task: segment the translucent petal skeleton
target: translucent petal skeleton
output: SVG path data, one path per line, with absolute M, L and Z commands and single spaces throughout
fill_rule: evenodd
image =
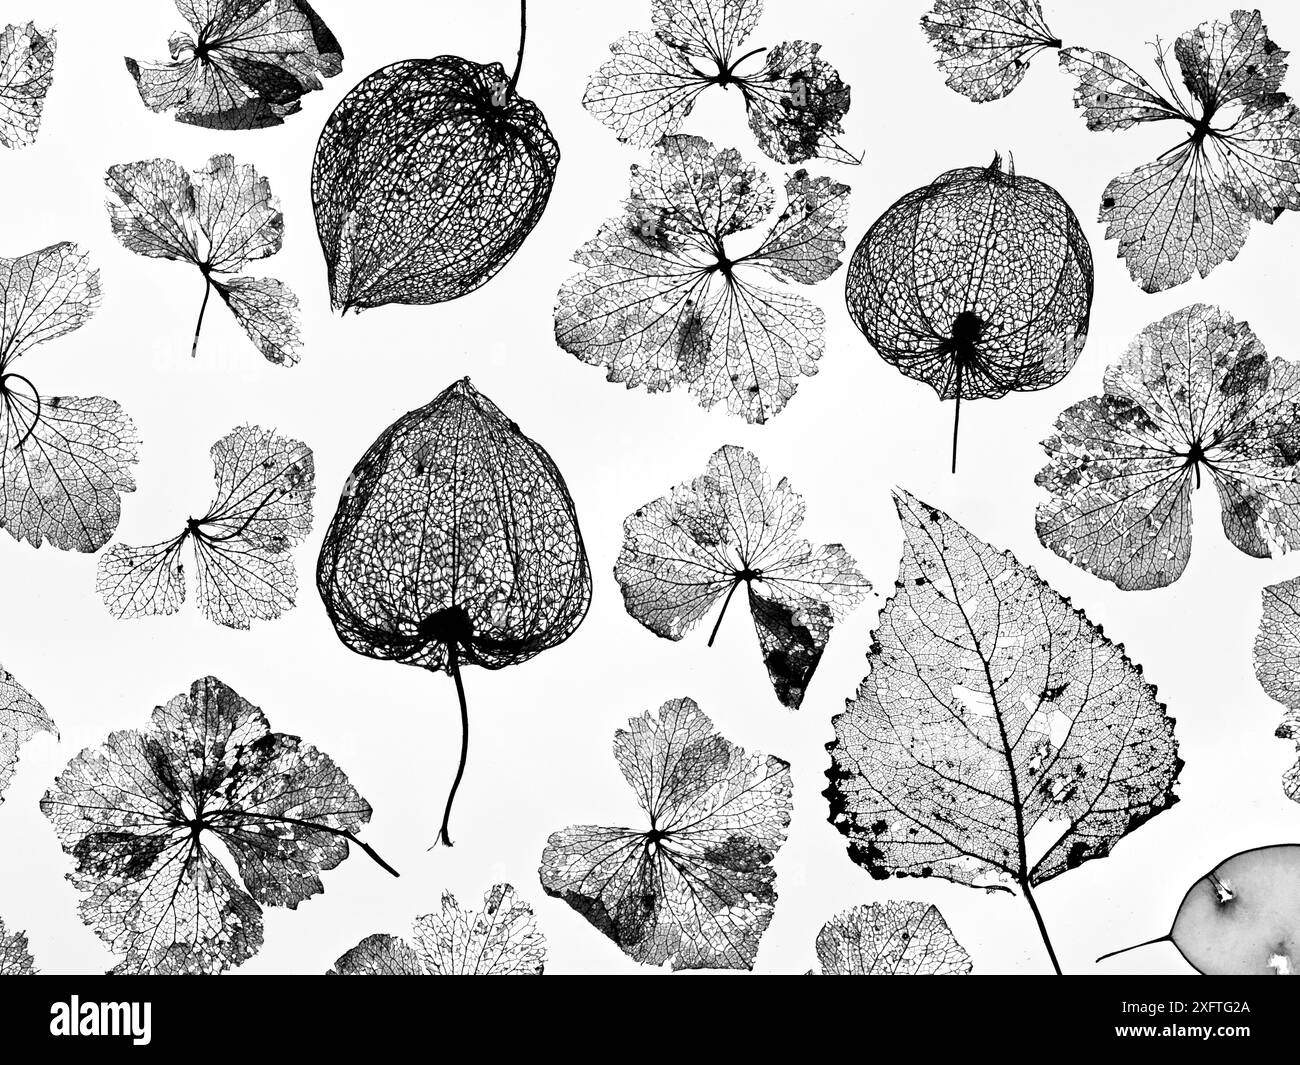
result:
M 791 815 L 790 764 L 776 757 L 747 752 L 718 734 L 693 700 L 679 697 L 632 720 L 614 735 L 614 756 L 650 825 L 636 829 L 580 825 L 551 834 L 543 854 L 540 875 L 545 892 L 563 900 L 637 962 L 679 970 L 705 968 L 752 969 L 762 936 L 771 921 L 776 900 L 774 860 L 785 839 Z
M 201 518 L 188 518 L 181 533 L 169 540 L 139 548 L 116 542 L 99 560 L 96 589 L 112 615 L 120 620 L 177 613 L 187 596 L 182 549 L 190 542 L 194 556 L 197 605 L 209 620 L 231 628 L 248 629 L 253 621 L 275 619 L 295 604 L 297 573 L 291 550 L 310 534 L 315 483 L 314 455 L 304 443 L 252 425 L 236 428 L 211 447 L 217 495 Z

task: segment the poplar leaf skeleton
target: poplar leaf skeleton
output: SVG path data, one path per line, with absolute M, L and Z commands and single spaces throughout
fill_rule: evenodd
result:
M 356 834 L 370 819 L 371 809 L 331 758 L 298 737 L 272 732 L 263 713 L 215 677 L 205 677 L 153 712 L 148 730 L 115 730 L 101 746 L 85 749 L 69 763 L 40 803 L 74 865 L 67 877 L 81 895 L 80 916 L 121 959 L 114 974 L 216 974 L 244 962 L 255 954 L 263 942 L 262 906 L 294 907 L 324 890 L 319 874 L 340 864 L 355 844 L 392 875 L 398 875 Z M 209 845 L 219 841 L 231 864 Z
M 249 629 L 252 621 L 274 619 L 295 604 L 297 573 L 290 549 L 302 542 L 311 530 L 314 486 L 314 454 L 301 442 L 255 426 L 241 426 L 217 441 L 211 448 L 217 495 L 201 518 L 189 517 L 181 533 L 169 540 L 139 548 L 116 542 L 99 560 L 96 589 L 112 615 L 120 620 L 177 613 L 186 598 L 186 584 L 182 559 L 184 545 L 191 542 L 195 562 L 196 598 L 200 611 L 213 622 L 232 628 Z
M 1094 624 L 1016 558 L 981 541 L 947 515 L 900 490 L 895 499 L 904 532 L 904 551 L 895 592 L 881 613 L 868 659 L 871 671 L 835 722 L 829 789 L 832 822 L 849 838 L 849 855 L 874 877 L 934 876 L 975 887 L 1021 893 L 1030 907 L 1055 972 L 1061 969 L 1033 890 L 1087 861 L 1107 856 L 1121 839 L 1178 801 L 1173 788 L 1181 766 L 1171 720 L 1138 666 Z
M 814 375 L 824 347 L 824 312 L 804 296 L 789 290 L 789 284 L 810 285 L 828 278 L 840 265 L 849 187 L 799 169 L 786 180 L 786 205 L 755 249 L 742 255 L 731 245 L 768 218 L 776 204 L 770 179 L 732 149 L 718 150 L 701 137 L 665 137 L 645 165 L 633 165 L 629 197 L 623 210 L 574 254 L 582 270 L 561 287 L 555 311 L 555 335 L 559 345 L 586 363 L 606 367 L 608 380 L 657 392 L 684 385 L 706 409 L 724 401 L 728 410 L 752 422 L 764 422 L 780 411 L 795 392 L 801 377 Z

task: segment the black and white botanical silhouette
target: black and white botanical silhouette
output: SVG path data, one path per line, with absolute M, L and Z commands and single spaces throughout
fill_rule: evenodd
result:
M 8 24 L 0 34 L 0 144 L 7 148 L 21 148 L 33 143 L 39 131 L 47 93 L 52 83 L 56 42 L 54 30 L 40 31 L 31 21 L 24 25 Z
M 972 967 L 969 956 L 954 937 L 939 910 L 929 903 L 890 900 L 885 902 L 856 906 L 838 915 L 823 926 L 817 938 L 816 948 L 821 967 L 820 975 L 968 975 Z
M 135 426 L 117 402 L 103 397 L 44 396 L 30 377 L 13 369 L 16 361 L 36 346 L 80 328 L 98 309 L 100 298 L 99 270 L 90 267 L 88 256 L 71 243 L 64 242 L 11 259 L 0 257 L 0 526 L 16 539 L 38 548 L 46 541 L 63 551 L 95 552 L 111 539 L 120 519 L 120 495 L 136 488 L 130 469 L 138 458 Z
M 620 141 L 646 148 L 677 132 L 702 93 L 714 86 L 737 89 L 745 107 L 749 125 L 761 150 L 779 163 L 799 163 L 814 157 L 848 163 L 860 161 L 836 141 L 850 105 L 850 90 L 833 66 L 820 57 L 821 44 L 797 40 L 742 51 L 762 13 L 764 0 L 651 0 L 652 32 L 632 30 L 610 46 L 612 56 L 592 74 L 582 101 L 590 112 L 618 135 Z
M 656 635 L 673 640 L 682 639 L 722 600 L 708 643 L 713 644 L 733 595 L 743 585 L 769 677 L 780 702 L 797 710 L 834 627 L 871 588 L 841 544 L 813 545 L 799 535 L 806 509 L 802 498 L 783 477 L 775 486 L 753 453 L 729 444 L 711 456 L 705 473 L 635 511 L 624 521 L 624 541 L 614 569 L 629 614 Z
M 545 937 L 537 930 L 531 906 L 518 898 L 510 884 L 496 884 L 486 893 L 481 910 L 463 911 L 451 892 L 443 892 L 439 911 L 416 919 L 412 942 L 386 933 L 369 936 L 338 959 L 329 975 L 542 975 L 546 954 Z
M 204 286 L 190 354 L 196 357 L 199 338 L 210 295 L 215 291 L 260 353 L 273 364 L 291 366 L 299 361 L 298 298 L 285 284 L 273 278 L 249 278 L 239 273 L 245 266 L 280 251 L 285 221 L 267 180 L 250 164 L 237 164 L 230 154 L 213 155 L 206 167 L 191 173 L 171 159 L 155 159 L 111 166 L 105 179 L 110 193 L 108 204 L 113 232 L 124 246 L 138 255 L 176 260 L 196 266 Z
M 1242 851 L 1226 859 L 1192 885 L 1179 907 L 1169 932 L 1164 936 L 1105 954 L 1098 961 L 1141 947 L 1170 941 L 1189 964 L 1204 975 L 1300 975 L 1300 844 L 1280 844 Z
M 461 668 L 467 664 L 493 670 L 520 664 L 570 638 L 585 617 L 591 598 L 590 570 L 573 503 L 564 479 L 547 452 L 465 378 L 451 385 L 428 404 L 401 417 L 381 434 L 350 474 L 318 559 L 317 587 L 341 642 L 361 655 L 448 673 L 455 683 L 461 715 L 462 739 L 459 765 L 447 799 L 439 839 L 450 846 L 449 818 L 466 765 L 469 721 Z
M 56 727 L 46 710 L 12 674 L 0 667 L 0 805 L 4 800 L 4 796 L 15 771 L 21 746 L 38 733 L 43 732 L 58 736 Z
M 1063 44 L 1046 25 L 1039 0 L 935 0 L 933 10 L 922 16 L 921 25 L 938 54 L 936 64 L 946 76 L 946 84 L 953 90 L 978 103 L 1003 98 L 1018 86 L 1028 71 L 1031 60 L 1044 49 L 1059 49 Z
M 1051 497 L 1038 507 L 1037 528 L 1041 542 L 1067 560 L 1127 590 L 1163 587 L 1179 579 L 1191 554 L 1192 496 L 1206 478 L 1218 491 L 1225 535 L 1239 549 L 1252 557 L 1268 557 L 1300 545 L 1300 363 L 1270 358 L 1247 322 L 1239 322 L 1217 307 L 1194 303 L 1148 325 L 1106 374 L 1103 394 L 1072 405 L 1057 418 L 1055 433 L 1042 443 L 1049 460 L 1035 480 Z
M 1107 856 L 1122 838 L 1177 801 L 1173 788 L 1181 766 L 1171 720 L 1138 665 L 1030 568 L 981 541 L 947 515 L 900 490 L 895 499 L 904 531 L 904 552 L 894 596 L 884 606 L 868 657 L 870 671 L 844 713 L 836 717 L 829 790 L 831 821 L 848 837 L 850 856 L 874 877 L 932 876 L 992 891 L 1018 892 L 1028 901 L 1054 969 L 1061 971 L 1033 890 L 1087 861 Z
M 827 278 L 840 266 L 849 187 L 799 169 L 786 180 L 786 204 L 773 220 L 777 199 L 770 179 L 733 149 L 718 150 L 699 136 L 670 136 L 657 146 L 646 163 L 632 165 L 629 195 L 622 210 L 573 256 L 582 269 L 560 289 L 554 312 L 557 343 L 586 363 L 605 367 L 609 380 L 653 392 L 686 387 L 706 409 L 720 402 L 750 422 L 762 423 L 780 411 L 796 390 L 801 377 L 814 375 L 824 347 L 824 312 L 790 285 L 811 285 Z M 768 230 L 755 249 L 741 254 L 731 243 L 752 247 L 755 229 L 766 224 Z
M 0 920 L 0 976 L 29 975 L 36 974 L 35 960 L 31 954 L 26 934 L 22 931 L 9 933 L 2 918 Z
M 941 400 L 953 399 L 952 468 L 955 473 L 962 399 L 1000 398 L 1011 392 L 1044 390 L 1062 380 L 1080 357 L 1087 336 L 1093 291 L 1092 254 L 1074 212 L 1053 187 L 1003 167 L 997 154 L 989 166 L 954 169 L 900 198 L 874 222 L 853 253 L 846 276 L 846 301 L 851 317 L 881 357 L 909 378 L 930 384 Z
M 153 712 L 148 730 L 113 731 L 101 746 L 81 751 L 64 769 L 40 804 L 75 866 L 67 877 L 81 894 L 80 916 L 121 959 L 114 974 L 216 974 L 242 963 L 259 951 L 263 938 L 262 906 L 296 906 L 324 890 L 319 874 L 342 863 L 353 843 L 394 876 L 398 874 L 355 835 L 370 819 L 371 809 L 331 758 L 296 736 L 271 732 L 264 714 L 215 677 L 207 677 Z
M 236 427 L 211 447 L 216 488 L 213 500 L 201 517 L 187 517 L 181 531 L 169 540 L 137 548 L 117 542 L 99 557 L 96 588 L 111 614 L 120 620 L 176 613 L 184 603 L 187 590 L 183 561 L 185 544 L 192 544 L 197 608 L 211 621 L 231 628 L 248 629 L 254 620 L 275 619 L 294 605 L 298 582 L 292 550 L 311 532 L 315 458 L 306 444 L 256 426 Z
M 575 825 L 549 836 L 539 874 L 546 893 L 563 900 L 638 963 L 682 969 L 752 969 L 762 935 L 770 924 L 777 896 L 772 862 L 784 842 L 791 815 L 790 764 L 776 757 L 747 752 L 721 736 L 692 699 L 680 697 L 630 720 L 614 737 L 614 756 L 648 823 L 636 829 Z
M 1060 52 L 1060 63 L 1078 81 L 1073 98 L 1091 130 L 1121 130 L 1145 123 L 1172 123 L 1182 137 L 1155 160 L 1114 179 L 1103 192 L 1099 216 L 1135 281 L 1147 292 L 1161 291 L 1210 272 L 1221 263 L 1234 259 L 1245 243 L 1253 220 L 1270 224 L 1285 211 L 1300 209 L 1300 113 L 1281 88 L 1288 54 L 1269 39 L 1259 11 L 1234 10 L 1227 21 L 1208 21 L 1178 37 L 1171 51 L 1188 98 L 1184 99 L 1170 70 L 1167 47 L 1156 41 L 1154 62 L 1164 89 L 1155 87 L 1137 70 L 1110 54 L 1069 47 Z
M 1300 803 L 1300 577 L 1267 586 L 1263 592 L 1263 616 L 1254 646 L 1254 660 L 1256 675 L 1267 694 L 1287 708 L 1286 721 L 1276 729 L 1276 737 L 1296 743 L 1297 762 L 1284 773 L 1283 784 L 1285 795 Z
M 176 0 L 176 7 L 193 32 L 175 32 L 168 41 L 171 60 L 159 62 L 125 60 L 145 106 L 156 112 L 173 111 L 177 121 L 215 129 L 234 130 L 262 128 L 282 124 L 286 116 L 299 112 L 303 95 L 323 87 L 321 80 L 340 73 L 343 55 L 337 39 L 306 0 Z
M 510 76 L 499 62 L 481 64 L 453 55 L 396 62 L 370 74 L 347 94 L 326 122 L 316 148 L 311 184 L 317 229 L 327 266 L 332 305 L 341 312 L 398 304 L 432 304 L 456 299 L 486 284 L 514 256 L 542 216 L 553 187 L 560 151 L 541 110 L 518 92 L 526 34 L 526 2 L 521 0 L 518 51 Z

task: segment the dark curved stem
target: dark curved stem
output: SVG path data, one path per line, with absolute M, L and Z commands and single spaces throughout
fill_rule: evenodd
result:
M 956 399 L 953 428 L 952 445 L 951 473 L 955 475 L 957 464 L 957 455 L 962 385 L 962 365 L 959 360 L 956 369 Z
M 1032 911 L 1044 944 L 1056 975 L 1062 975 L 1062 971 L 1057 958 L 1042 916 L 1031 889 L 1027 878 L 1020 883 L 1023 893 Z
M 707 645 L 708 647 L 712 647 L 719 630 L 728 606 L 735 591 L 741 582 L 741 578 L 734 579 L 728 592 L 711 633 Z
M 194 335 L 191 354 L 192 358 L 197 356 L 197 347 L 204 316 L 212 288 L 211 278 L 205 273 L 205 293 L 202 301 Z
M 508 84 L 507 95 L 515 90 L 521 72 L 527 30 L 526 21 L 526 0 L 520 0 L 520 30 L 516 66 Z
M 724 76 L 729 78 L 734 76 L 735 70 L 746 60 L 767 50 L 764 46 L 752 50 L 737 58 L 729 64 L 724 72 Z
M 1097 957 L 1096 963 L 1133 950 L 1163 942 L 1170 941 L 1171 935 L 1167 933 L 1165 935 L 1109 952 Z
M 294 825 L 321 831 L 342 837 L 359 847 L 381 867 L 395 877 L 400 877 L 399 873 L 391 866 L 368 844 L 364 842 L 349 831 L 322 824 L 284 816 L 266 815 L 241 810 L 226 813 L 235 819 L 250 818 Z
M 464 773 L 467 758 L 469 722 L 466 697 L 459 665 L 457 648 L 453 645 L 449 651 L 449 665 L 456 687 L 460 710 L 462 731 L 462 739 L 459 765 L 447 799 L 442 823 L 438 841 L 450 847 L 453 843 L 449 835 L 449 821 L 454 801 Z
M 31 422 L 20 439 L 14 447 L 15 451 L 21 450 L 34 431 L 39 422 L 42 409 L 42 400 L 39 392 L 31 381 L 24 375 L 16 373 L 8 373 L 0 377 L 0 382 L 11 378 L 23 382 L 31 391 L 36 404 L 36 408 Z

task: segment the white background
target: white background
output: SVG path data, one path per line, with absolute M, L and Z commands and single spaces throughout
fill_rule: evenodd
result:
M 264 709 L 274 729 L 301 735 L 333 756 L 376 811 L 363 836 L 403 873 L 394 881 L 357 850 L 298 911 L 268 910 L 264 948 L 240 972 L 320 973 L 365 934 L 404 931 L 449 888 L 469 906 L 496 880 L 511 881 L 534 906 L 549 944 L 548 973 L 642 971 L 611 942 L 539 886 L 536 869 L 548 833 L 572 823 L 638 824 L 638 809 L 609 752 L 614 729 L 674 695 L 692 695 L 730 740 L 792 761 L 796 800 L 789 840 L 776 860 L 780 898 L 755 971 L 797 973 L 812 967 L 819 927 L 844 907 L 890 896 L 935 901 L 982 973 L 1049 971 L 1029 910 L 1020 898 L 925 880 L 874 882 L 849 859 L 822 796 L 832 720 L 863 674 L 869 631 L 896 574 L 901 539 L 889 492 L 900 484 L 1035 567 L 1141 663 L 1174 717 L 1184 768 L 1178 804 L 1120 843 L 1112 856 L 1067 873 L 1037 894 L 1067 972 L 1192 972 L 1167 943 L 1096 966 L 1097 953 L 1164 933 L 1187 886 L 1223 858 L 1243 848 L 1297 839 L 1300 809 L 1281 794 L 1280 777 L 1295 751 L 1272 734 L 1283 712 L 1257 687 L 1250 659 L 1262 585 L 1300 573 L 1300 559 L 1251 560 L 1225 543 L 1212 489 L 1197 494 L 1192 563 L 1171 589 L 1124 594 L 1042 549 L 1033 531 L 1041 441 L 1064 406 L 1100 390 L 1102 372 L 1144 325 L 1190 302 L 1208 300 L 1251 322 L 1272 355 L 1297 356 L 1294 262 L 1300 218 L 1256 226 L 1237 261 L 1167 293 L 1141 293 L 1093 219 L 1107 180 L 1154 157 L 1181 136 L 1171 124 L 1108 134 L 1088 133 L 1050 52 L 1007 100 L 977 106 L 946 89 L 918 23 L 926 4 L 770 0 L 750 47 L 801 37 L 819 41 L 854 91 L 844 144 L 866 155 L 862 166 L 811 165 L 853 185 L 849 249 L 890 202 L 945 170 L 1013 153 L 1017 171 L 1052 183 L 1077 211 L 1095 253 L 1096 295 L 1088 347 L 1068 379 L 1046 392 L 971 404 L 964 413 L 960 473 L 947 472 L 952 407 L 882 363 L 842 309 L 842 272 L 811 293 L 828 311 L 826 355 L 783 412 L 763 427 L 696 406 L 689 394 L 626 392 L 554 345 L 551 308 L 574 251 L 619 206 L 629 165 L 640 157 L 581 108 L 584 82 L 622 31 L 649 27 L 649 2 L 533 2 L 520 91 L 543 107 L 563 154 L 546 216 L 509 266 L 485 288 L 451 304 L 332 315 L 312 215 L 308 181 L 315 140 L 329 111 L 366 73 L 395 60 L 449 53 L 512 66 L 518 14 L 514 1 L 322 0 L 316 5 L 345 48 L 344 71 L 277 129 L 226 133 L 185 126 L 143 108 L 121 57 L 164 58 L 168 34 L 184 26 L 169 0 L 5 0 L 0 20 L 57 27 L 56 75 L 37 145 L 0 156 L 0 255 L 15 256 L 64 239 L 79 242 L 102 270 L 103 308 L 83 329 L 30 353 L 19 368 L 47 394 L 113 396 L 134 418 L 144 443 L 118 534 L 128 544 L 170 537 L 210 501 L 210 444 L 243 421 L 276 428 L 313 446 L 319 471 L 316 530 L 299 555 L 299 607 L 246 633 L 212 626 L 190 606 L 173 618 L 114 622 L 94 593 L 95 559 L 0 539 L 0 661 L 48 707 L 63 735 L 30 742 L 0 813 L 0 916 L 27 932 L 42 971 L 101 972 L 115 960 L 78 918 L 68 862 L 36 803 L 65 761 L 114 729 L 144 727 L 151 709 L 211 672 Z M 456 847 L 430 850 L 458 752 L 459 726 L 450 678 L 354 656 L 336 639 L 311 580 L 320 539 L 347 474 L 381 429 L 464 374 L 549 450 L 569 481 L 590 551 L 596 591 L 589 616 L 571 641 L 514 670 L 466 673 L 473 720 L 469 764 L 452 825 Z M 702 470 L 710 453 L 727 442 L 748 446 L 807 498 L 810 537 L 844 542 L 878 591 L 836 631 L 801 711 L 788 713 L 774 699 L 742 601 L 709 651 L 706 628 L 675 644 L 656 638 L 626 615 L 612 571 L 625 514 Z M 264 363 L 217 300 L 211 304 L 197 361 L 188 354 L 203 283 L 194 269 L 129 253 L 110 234 L 101 179 L 110 164 L 167 155 L 192 169 L 220 150 L 257 165 L 283 203 L 285 249 L 255 269 L 288 282 L 303 302 L 304 359 L 292 370 Z M 1148 44 L 1228 13 L 1231 3 L 1048 2 L 1047 21 L 1064 41 L 1112 51 L 1154 78 Z M 713 89 L 684 127 L 759 161 L 736 93 Z M 1300 8 L 1279 2 L 1263 12 L 1274 41 L 1300 48 Z

